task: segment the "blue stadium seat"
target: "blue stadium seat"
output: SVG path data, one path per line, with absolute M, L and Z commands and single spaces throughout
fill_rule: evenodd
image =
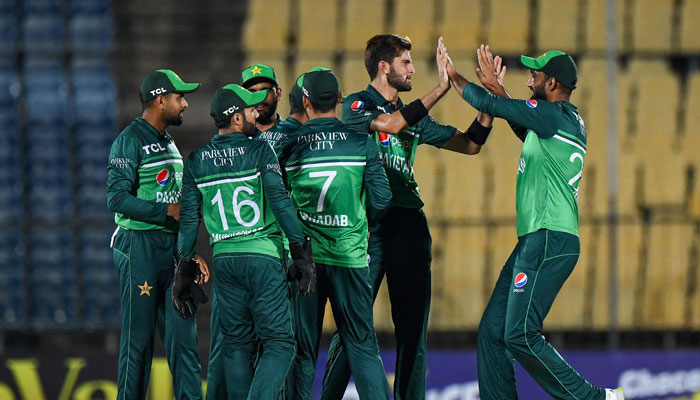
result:
M 89 327 L 118 327 L 121 321 L 119 312 L 120 296 L 119 284 L 113 261 L 113 255 L 110 246 L 110 241 L 113 231 L 111 223 L 108 229 L 87 229 L 82 232 L 81 249 L 81 258 L 83 267 L 82 284 L 84 301 L 83 308 L 84 326 Z
M 58 14 L 62 12 L 62 0 L 21 0 L 24 5 L 24 10 L 25 14 Z
M 99 186 L 85 186 L 81 187 L 79 194 L 82 219 L 98 220 L 108 222 L 113 219 L 113 215 L 109 210 L 107 206 L 107 197 L 103 182 L 103 184 Z
M 18 13 L 17 2 L 16 0 L 0 0 L 0 14 L 5 15 L 15 15 L 15 17 Z
M 47 14 L 45 15 L 31 14 L 25 17 L 23 23 L 22 35 L 23 39 L 23 49 L 28 53 L 36 55 L 39 54 L 43 55 L 59 54 L 64 52 L 65 43 L 65 30 L 63 20 L 60 14 Z
M 2 59 L 0 61 L 0 115 L 4 117 L 11 115 L 17 115 L 17 103 L 20 92 L 20 86 L 18 77 L 15 71 L 14 61 L 10 60 Z
M 70 117 L 68 106 L 68 87 L 61 62 L 56 59 L 45 59 L 29 58 L 25 64 L 23 73 L 26 93 L 24 101 L 29 124 L 38 123 L 55 126 L 68 124 Z
M 17 20 L 15 16 L 11 14 L 1 13 L 0 16 L 0 55 L 8 55 L 12 56 L 16 50 L 16 45 L 18 33 L 17 26 Z
M 69 329 L 77 327 L 77 319 L 76 290 L 75 286 L 69 283 L 58 286 L 54 285 L 34 285 L 32 292 L 32 324 L 34 328 L 39 330 L 46 329 L 50 329 L 65 328 Z
M 0 329 L 20 329 L 25 327 L 26 319 L 26 303 L 24 293 L 13 289 L 11 290 L 0 290 Z
M 109 13 L 111 9 L 109 0 L 71 0 L 70 3 L 71 13 L 74 14 L 100 14 L 104 15 Z
M 117 101 L 117 91 L 112 72 L 108 62 L 102 59 L 78 58 L 71 65 L 72 87 L 74 95 L 73 100 L 73 107 L 75 111 L 76 126 L 88 125 L 97 126 L 115 126 L 118 112 Z
M 3 189 L 0 192 L 0 224 L 18 224 L 21 218 L 22 206 L 22 185 L 19 166 L 17 163 L 2 161 L 0 164 L 0 185 Z
M 72 190 L 70 186 L 53 182 L 48 182 L 44 183 L 34 183 L 31 187 L 29 193 L 29 205 L 31 218 L 38 221 L 44 221 L 58 223 L 65 223 L 71 219 L 74 213 L 72 198 Z
M 82 54 L 109 54 L 113 48 L 113 38 L 112 21 L 111 17 L 107 15 L 92 14 L 79 14 L 73 16 L 70 25 L 71 50 L 75 53 Z

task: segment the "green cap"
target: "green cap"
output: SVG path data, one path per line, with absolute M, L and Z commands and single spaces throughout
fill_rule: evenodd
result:
M 289 100 L 291 108 L 296 109 L 303 109 L 303 93 L 301 88 L 303 80 L 304 74 L 301 74 L 297 79 L 291 89 L 289 95 Z
M 340 89 L 338 80 L 335 74 L 329 69 L 320 67 L 316 67 L 308 71 L 302 76 L 301 89 L 305 97 L 309 98 L 312 104 L 317 105 L 321 105 L 336 104 L 340 95 Z
M 278 82 L 276 74 L 273 68 L 269 66 L 262 64 L 253 64 L 245 69 L 242 73 L 241 80 L 241 86 L 245 87 L 249 87 L 261 81 L 267 81 L 272 83 L 278 86 Z
M 140 88 L 140 97 L 142 104 L 150 101 L 160 95 L 166 95 L 172 93 L 186 93 L 193 92 L 199 88 L 200 83 L 185 83 L 174 71 L 167 69 L 161 69 L 150 72 L 144 79 Z
M 231 118 L 232 115 L 237 112 L 242 112 L 244 108 L 252 107 L 264 101 L 267 96 L 267 91 L 251 92 L 236 84 L 228 84 L 215 92 L 211 102 L 211 114 L 217 122 L 225 121 Z
M 572 58 L 567 54 L 563 52 L 555 50 L 551 50 L 536 58 L 529 57 L 521 55 L 520 61 L 522 65 L 532 70 L 542 71 L 549 76 L 554 77 L 560 83 L 572 90 L 576 89 L 577 79 L 577 68 Z

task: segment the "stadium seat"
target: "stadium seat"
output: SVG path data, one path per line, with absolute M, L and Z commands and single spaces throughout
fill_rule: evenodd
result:
M 694 277 L 690 272 L 689 263 L 692 246 L 694 223 L 651 223 L 646 248 L 648 252 L 646 268 L 646 273 L 639 278 L 644 280 L 644 287 L 641 300 L 642 318 L 643 327 L 647 329 L 683 329 L 686 325 L 686 302 L 690 300 L 687 295 L 690 280 Z
M 24 10 L 25 14 L 58 14 L 62 11 L 63 1 L 61 0 L 24 0 L 22 2 L 24 6 Z
M 447 228 L 445 252 L 441 269 L 433 269 L 433 310 L 431 317 L 431 328 L 441 330 L 456 330 L 463 329 L 476 330 L 486 304 L 485 286 L 483 277 L 486 266 L 484 240 L 487 235 L 486 228 L 482 226 L 455 226 Z
M 681 25 L 680 32 L 680 50 L 684 53 L 693 53 L 697 54 L 700 50 L 700 26 L 697 22 L 700 18 L 700 2 L 696 1 L 683 1 L 680 16 Z
M 595 330 L 604 330 L 610 326 L 610 296 L 610 233 L 608 227 L 605 223 L 594 223 L 588 224 L 580 224 L 579 229 L 581 244 L 581 254 L 578 265 L 585 265 L 588 271 L 587 276 L 590 280 L 587 293 L 587 300 L 591 305 L 585 309 L 591 316 L 591 320 L 586 322 L 585 328 L 591 328 Z
M 333 59 L 330 55 L 322 56 L 317 55 L 314 53 L 303 53 L 298 56 L 294 65 L 292 76 L 296 77 L 305 72 L 306 72 L 315 67 L 322 67 L 332 69 L 338 77 L 339 81 L 342 79 L 335 70 Z M 292 78 L 288 87 L 291 87 L 292 82 Z
M 479 219 L 484 218 L 486 210 L 487 183 L 486 178 L 484 160 L 477 156 L 468 156 L 441 149 L 437 157 L 440 163 L 440 169 L 442 176 L 436 176 L 434 185 L 436 190 L 442 193 L 441 201 L 434 206 L 439 207 L 440 213 L 445 219 Z M 419 164 L 417 171 L 421 169 Z
M 672 42 L 672 30 L 674 25 L 673 12 L 675 0 L 635 0 L 632 9 L 632 50 L 637 53 L 644 52 L 655 52 L 670 53 Z
M 696 128 L 700 122 L 700 116 L 696 111 L 700 105 L 700 73 L 696 72 L 690 75 L 687 84 L 687 88 L 684 93 L 688 95 L 685 105 L 684 116 L 684 131 L 680 145 L 681 153 L 686 168 L 691 168 L 694 172 L 694 180 L 689 199 L 689 212 L 695 217 L 700 217 L 700 160 L 698 159 L 696 149 L 700 148 L 700 133 Z
M 105 15 L 109 14 L 111 8 L 109 0 L 70 0 L 70 8 L 72 14 L 92 14 Z
M 330 53 L 336 50 L 340 44 L 338 37 L 339 32 L 337 20 L 338 14 L 338 0 L 329 0 L 323 2 L 323 6 L 319 6 L 319 3 L 313 0 L 299 0 L 299 18 L 298 22 L 295 26 L 297 30 L 296 52 L 319 53 Z
M 560 50 L 569 53 L 574 53 L 578 48 L 577 38 L 579 25 L 578 20 L 579 7 L 574 3 L 557 0 L 540 0 L 537 4 L 536 12 L 537 14 L 537 24 L 535 28 L 535 35 L 536 49 L 543 52 L 554 49 Z
M 646 246 L 642 234 L 642 226 L 640 222 L 636 221 L 631 223 L 619 223 L 617 230 L 617 258 L 618 308 L 618 314 L 617 318 L 621 329 L 633 329 L 641 327 L 641 313 L 642 301 L 640 288 L 643 288 L 644 282 L 641 274 L 642 268 L 642 252 Z
M 0 63 L 0 117 L 3 122 L 10 120 L 16 121 L 18 112 L 17 104 L 20 93 L 20 86 L 18 77 L 14 69 L 14 63 L 8 60 L 3 60 Z
M 266 52 L 270 54 L 278 53 L 285 53 L 289 46 L 289 27 L 294 26 L 290 19 L 290 10 L 291 2 L 284 0 L 260 0 L 249 3 L 247 16 L 244 23 L 242 44 L 245 51 Z
M 25 88 L 24 102 L 27 115 L 27 119 L 30 124 L 39 123 L 50 124 L 56 126 L 66 125 L 70 119 L 67 100 L 68 87 L 61 62 L 57 59 L 28 58 L 25 63 L 23 72 Z
M 434 0 L 405 0 L 393 2 L 393 23 L 390 31 L 400 36 L 404 37 L 408 36 L 411 40 L 412 48 L 411 53 L 414 58 L 420 55 L 435 54 L 438 35 L 433 31 L 435 24 L 435 9 Z
M 635 153 L 635 138 L 633 134 L 633 119 L 634 115 L 632 99 L 636 97 L 632 84 L 630 75 L 628 71 L 618 70 L 617 99 L 617 112 L 618 160 L 617 170 L 618 174 L 618 186 L 617 211 L 622 216 L 635 216 L 639 213 L 639 209 L 643 196 L 643 185 L 640 172 L 642 167 Z
M 634 60 L 629 67 L 632 100 L 635 107 L 631 126 L 634 131 L 629 133 L 633 136 L 632 149 L 643 167 L 643 204 L 654 206 L 681 205 L 684 199 L 685 181 L 683 160 L 676 156 L 673 146 L 677 136 L 676 119 L 678 106 L 680 86 L 678 78 L 667 66 L 665 61 Z
M 515 218 L 511 219 L 493 220 L 494 226 L 490 227 L 488 239 L 486 243 L 487 252 L 487 268 L 484 275 L 488 289 L 489 298 L 503 267 L 516 246 L 518 241 Z
M 74 54 L 97 54 L 104 55 L 110 53 L 113 48 L 112 18 L 107 15 L 99 15 L 79 14 L 73 16 L 69 26 L 71 45 L 71 49 Z
M 484 34 L 482 30 L 481 16 L 483 15 L 484 2 L 476 0 L 445 0 L 441 11 L 442 16 L 441 24 L 437 31 L 438 35 L 443 36 L 447 48 L 450 55 L 454 61 L 455 56 L 462 55 L 473 56 L 477 47 L 481 44 Z
M 32 15 L 25 16 L 23 23 L 23 47 L 24 51 L 30 54 L 41 55 L 62 53 L 64 50 L 64 42 L 65 32 L 63 20 L 59 14 L 47 15 Z
M 531 9 L 529 3 L 521 0 L 499 0 L 497 10 L 492 10 L 490 18 L 487 23 L 487 35 L 486 42 L 497 54 L 508 55 L 512 55 L 521 54 L 527 47 L 530 17 Z M 496 5 L 492 2 L 492 8 Z
M 17 28 L 17 20 L 15 16 L 11 14 L 0 14 L 0 55 L 5 56 L 10 56 L 14 55 L 18 35 Z
M 359 2 L 353 1 L 340 3 L 344 10 L 344 15 L 342 28 L 341 43 L 346 55 L 350 53 L 354 56 L 363 56 L 367 41 L 369 40 L 372 32 L 380 33 L 386 31 L 385 26 L 386 1 L 380 0 L 381 1 L 363 2 Z
M 607 30 L 606 21 L 608 0 L 588 0 L 586 8 L 585 27 L 586 49 L 591 52 L 601 54 L 605 52 L 607 44 Z M 618 50 L 622 52 L 626 51 L 629 47 L 625 38 L 625 18 L 624 20 L 626 0 L 617 0 L 616 7 L 616 28 Z
M 444 210 L 441 206 L 440 200 L 442 188 L 442 166 L 444 165 L 440 159 L 442 155 L 442 151 L 429 145 L 421 145 L 417 150 L 414 162 L 414 174 L 420 190 L 421 198 L 425 204 L 424 210 L 429 220 L 434 221 L 444 216 Z
M 347 57 L 342 62 L 337 73 L 341 89 L 344 95 L 348 95 L 365 89 L 369 83 L 370 79 L 365 66 L 363 57 Z M 355 2 L 350 2 L 347 4 L 355 4 Z

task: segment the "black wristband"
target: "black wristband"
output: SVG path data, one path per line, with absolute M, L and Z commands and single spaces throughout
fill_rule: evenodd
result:
M 399 110 L 403 117 L 407 121 L 408 126 L 412 126 L 416 124 L 423 118 L 428 115 L 428 111 L 420 99 L 417 99 L 412 102 Z
M 485 127 L 480 124 L 476 118 L 468 129 L 467 134 L 471 141 L 478 145 L 483 145 L 486 141 L 493 127 Z

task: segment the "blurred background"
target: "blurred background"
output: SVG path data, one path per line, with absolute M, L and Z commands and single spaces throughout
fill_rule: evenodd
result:
M 217 133 L 208 111 L 212 93 L 223 84 L 240 82 L 240 70 L 253 63 L 265 63 L 276 69 L 284 95 L 277 110 L 284 119 L 289 109 L 287 93 L 297 75 L 317 65 L 334 69 L 346 94 L 364 89 L 369 81 L 363 60 L 365 42 L 376 33 L 390 32 L 411 38 L 414 67 L 413 91 L 402 96 L 408 102 L 436 86 L 435 46 L 441 35 L 457 68 L 473 80 L 477 45 L 487 42 L 509 67 L 504 81 L 512 96 L 529 99 L 528 70 L 518 67 L 519 54 L 535 56 L 553 48 L 571 53 L 579 67 L 579 85 L 572 98 L 587 126 L 588 149 L 580 192 L 580 233 L 582 250 L 578 265 L 560 293 L 545 324 L 544 334 L 593 384 L 624 387 L 630 399 L 700 399 L 700 149 L 700 0 L 285 0 L 221 1 L 0 0 L 0 277 L 0 399 L 111 399 L 115 386 L 120 322 L 119 287 L 108 242 L 116 224 L 106 205 L 106 168 L 111 141 L 142 111 L 137 92 L 143 77 L 153 69 L 172 68 L 187 82 L 203 82 L 200 90 L 189 95 L 183 125 L 169 129 L 184 157 Z M 499 271 L 515 244 L 515 181 L 521 143 L 500 120 L 479 156 L 467 157 L 426 146 L 419 148 L 415 166 L 433 236 L 433 293 L 429 336 L 428 397 L 432 399 L 476 399 L 474 352 L 477 326 Z M 389 379 L 393 370 L 393 327 L 387 293 L 383 288 L 375 307 L 375 322 Z M 477 114 L 453 90 L 430 112 L 438 121 L 466 129 Z M 166 363 L 159 357 L 154 364 L 151 399 L 171 399 Z M 209 305 L 198 315 L 200 354 L 206 371 Z M 519 384 L 526 385 L 521 398 L 546 398 L 518 369 Z M 210 260 L 206 237 L 200 236 L 199 251 Z M 328 310 L 325 331 L 333 332 L 332 316 Z

